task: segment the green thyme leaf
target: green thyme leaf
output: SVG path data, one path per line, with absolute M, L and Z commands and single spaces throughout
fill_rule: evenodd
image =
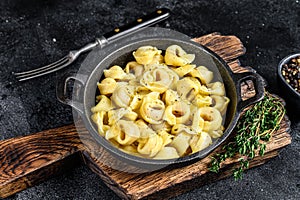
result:
M 238 154 L 240 155 L 239 163 L 239 167 L 233 170 L 233 175 L 235 180 L 242 179 L 243 170 L 249 168 L 249 161 L 255 157 L 255 152 L 258 151 L 259 155 L 262 156 L 264 155 L 266 148 L 266 143 L 271 139 L 272 133 L 280 128 L 280 123 L 283 118 L 285 114 L 285 109 L 282 103 L 278 98 L 273 96 L 269 93 L 265 91 L 265 96 L 263 100 L 255 104 L 244 113 L 239 120 L 236 127 L 237 133 L 232 141 L 223 146 L 221 153 L 218 153 L 213 156 L 211 161 L 209 170 L 213 172 L 218 173 L 220 169 L 221 162 L 228 158 L 232 158 Z

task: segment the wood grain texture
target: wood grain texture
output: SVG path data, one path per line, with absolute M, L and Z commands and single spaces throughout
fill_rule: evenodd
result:
M 45 131 L 23 137 L 14 138 L 2 141 L 0 141 L 0 197 L 6 197 L 36 184 L 46 179 L 55 174 L 61 173 L 80 161 L 79 153 L 82 149 L 82 145 L 79 138 L 74 125 L 71 125 Z
M 221 147 L 212 152 L 209 156 L 193 164 L 184 167 L 176 168 L 167 168 L 156 172 L 135 174 L 114 170 L 100 161 L 106 159 L 105 154 L 102 154 L 103 149 L 98 146 L 88 133 L 84 127 L 75 127 L 75 125 L 67 126 L 40 132 L 23 137 L 9 139 L 0 142 L 0 197 L 7 197 L 47 179 L 52 176 L 62 172 L 77 164 L 82 160 L 92 171 L 99 175 L 107 186 L 123 199 L 147 199 L 168 198 L 229 176 L 232 168 L 238 165 L 238 157 L 229 159 L 222 163 L 222 167 L 221 172 L 217 174 L 209 172 L 208 167 L 210 160 L 210 155 L 220 151 Z M 241 67 L 238 57 L 245 53 L 245 48 L 239 39 L 234 36 L 223 36 L 218 33 L 212 33 L 193 40 L 207 47 L 224 59 L 235 73 L 245 72 L 253 69 L 249 67 Z M 280 128 L 273 136 L 267 146 L 265 155 L 263 157 L 256 155 L 254 159 L 250 161 L 250 168 L 263 164 L 268 160 L 278 155 L 278 150 L 291 143 L 291 138 L 289 134 L 290 122 L 286 116 L 281 124 Z M 244 95 L 248 98 L 254 92 L 249 90 Z

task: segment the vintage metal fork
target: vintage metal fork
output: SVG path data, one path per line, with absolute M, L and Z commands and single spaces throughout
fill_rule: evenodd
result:
M 68 66 L 75 61 L 78 56 L 83 53 L 89 51 L 98 46 L 103 47 L 108 44 L 129 34 L 133 33 L 142 29 L 142 28 L 150 26 L 159 22 L 169 17 L 170 13 L 168 9 L 164 8 L 161 8 L 152 13 L 145 16 L 137 19 L 136 21 L 122 27 L 116 28 L 112 31 L 105 34 L 99 38 L 96 38 L 95 42 L 90 43 L 78 50 L 70 51 L 68 55 L 64 57 L 57 61 L 45 66 L 35 69 L 29 71 L 21 72 L 13 72 L 13 73 L 19 81 L 23 81 L 31 79 L 45 75 L 59 70 Z

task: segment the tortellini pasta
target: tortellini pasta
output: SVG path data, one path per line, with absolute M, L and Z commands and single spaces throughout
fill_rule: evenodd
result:
M 124 84 L 119 84 L 114 91 L 111 97 L 111 99 L 113 103 L 116 107 L 124 107 L 124 108 L 128 107 L 130 103 L 133 96 L 134 90 L 133 86 L 131 86 Z
M 176 45 L 170 45 L 166 50 L 165 57 L 165 61 L 167 65 L 170 65 L 176 67 L 180 67 L 185 65 L 188 64 L 192 63 L 195 58 L 195 54 L 187 54 L 180 46 Z
M 166 66 L 167 65 L 161 64 L 154 64 L 145 71 L 140 81 L 141 84 L 150 90 L 156 92 L 163 93 L 169 88 L 173 89 L 175 87 L 176 83 L 179 79 L 178 74 L 177 74 Z
M 180 124 L 184 124 L 189 120 L 190 116 L 190 108 L 188 104 L 183 101 L 179 101 L 181 102 L 176 102 L 172 105 L 170 105 L 166 108 L 165 113 L 165 120 L 171 125 Z
M 230 101 L 226 94 L 225 88 L 222 82 L 218 81 L 213 82 L 214 76 L 213 72 L 204 66 L 198 66 L 194 63 L 195 55 L 187 52 L 177 45 L 171 45 L 164 51 L 158 49 L 152 46 L 142 46 L 133 52 L 134 60 L 129 62 L 124 66 L 115 65 L 104 71 L 104 77 L 97 85 L 100 94 L 96 98 L 96 105 L 91 108 L 92 115 L 91 118 L 97 127 L 98 133 L 105 138 L 110 141 L 112 145 L 127 153 L 137 156 L 155 159 L 172 159 L 180 157 L 200 151 L 212 144 L 214 139 L 222 136 L 224 129 L 224 119 L 227 107 Z
M 209 70 L 204 66 L 200 66 L 198 67 L 193 69 L 188 73 L 193 77 L 198 77 L 202 84 L 206 84 L 211 82 L 213 78 L 213 72 Z
M 106 95 L 112 94 L 116 88 L 117 86 L 117 81 L 116 83 L 115 79 L 111 78 L 105 78 L 104 80 L 97 84 L 99 90 L 101 94 Z
M 142 46 L 134 52 L 133 51 L 133 55 L 136 60 L 139 64 L 143 64 L 144 65 L 152 63 L 153 61 L 156 57 L 156 55 L 160 55 L 161 54 L 161 50 L 159 50 L 155 47 L 149 46 Z
M 150 93 L 143 98 L 143 101 L 140 107 L 140 114 L 144 120 L 151 124 L 158 124 L 162 123 L 163 117 L 165 110 L 165 106 L 164 102 L 157 98 L 160 96 L 155 94 L 152 94 L 156 92 L 152 92 L 152 93 Z

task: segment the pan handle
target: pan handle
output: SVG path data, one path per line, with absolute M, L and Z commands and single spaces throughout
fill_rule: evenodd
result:
M 87 75 L 79 74 L 74 72 L 70 72 L 70 73 L 65 74 L 57 84 L 56 91 L 56 95 L 58 100 L 63 103 L 69 105 L 73 108 L 81 115 L 83 115 L 84 111 L 84 107 L 82 101 L 82 97 L 81 92 L 85 83 L 87 79 Z
M 237 111 L 240 112 L 245 108 L 252 104 L 253 104 L 263 99 L 264 95 L 265 80 L 258 74 L 254 72 L 246 72 L 242 73 L 234 73 L 233 76 L 234 81 L 236 86 L 237 98 Z M 251 80 L 253 82 L 255 91 L 255 95 L 252 97 L 248 99 L 244 100 L 242 99 L 241 90 L 241 83 L 247 80 Z

